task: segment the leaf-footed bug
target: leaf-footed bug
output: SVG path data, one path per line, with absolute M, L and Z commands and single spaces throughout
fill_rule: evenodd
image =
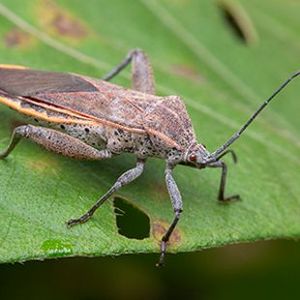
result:
M 0 159 L 5 158 L 14 148 L 20 139 L 24 137 L 41 145 L 47 149 L 66 156 L 80 159 L 99 160 L 109 158 L 124 152 L 129 152 L 135 154 L 137 158 L 136 166 L 121 175 L 113 185 L 87 212 L 77 219 L 72 219 L 67 222 L 68 226 L 84 223 L 90 219 L 96 210 L 100 206 L 115 192 L 141 175 L 143 171 L 145 162 L 148 157 L 158 157 L 166 160 L 165 178 L 166 184 L 171 200 L 174 212 L 174 219 L 161 240 L 159 266 L 163 264 L 168 241 L 180 217 L 182 210 L 182 199 L 178 188 L 172 174 L 175 166 L 181 164 L 201 169 L 208 167 L 222 169 L 218 200 L 225 202 L 230 200 L 239 199 L 239 195 L 225 196 L 225 189 L 227 170 L 226 164 L 220 160 L 224 155 L 230 153 L 236 162 L 236 154 L 228 148 L 243 132 L 276 95 L 293 79 L 298 76 L 300 72 L 295 73 L 287 80 L 268 98 L 239 130 L 234 134 L 221 146 L 211 153 L 201 144 L 197 143 L 194 131 L 183 101 L 177 96 L 155 97 L 154 80 L 151 67 L 147 57 L 143 51 L 137 49 L 130 51 L 124 60 L 101 80 L 75 74 L 39 71 L 17 66 L 0 65 L 0 102 L 28 117 L 42 125 L 23 125 L 15 128 L 8 146 L 0 155 Z M 132 63 L 132 77 L 133 85 L 132 89 L 127 89 L 108 82 L 130 63 Z

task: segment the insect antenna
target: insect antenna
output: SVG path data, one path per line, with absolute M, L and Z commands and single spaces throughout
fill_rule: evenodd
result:
M 263 103 L 248 120 L 239 130 L 235 133 L 221 146 L 208 157 L 207 163 L 213 162 L 217 160 L 221 157 L 223 156 L 223 152 L 236 140 L 237 140 L 246 129 L 253 121 L 258 115 L 269 103 L 274 97 L 278 94 L 294 79 L 298 76 L 300 75 L 300 70 L 292 75 L 276 89 L 270 97 L 266 100 Z

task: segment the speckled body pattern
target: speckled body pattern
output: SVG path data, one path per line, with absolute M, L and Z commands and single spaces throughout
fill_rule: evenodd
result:
M 179 161 L 191 145 L 196 144 L 194 132 L 184 104 L 178 96 L 160 97 L 124 88 L 108 82 L 71 74 L 64 74 L 58 73 L 17 69 L 7 69 L 0 74 L 0 101 L 30 117 L 36 123 L 62 131 L 98 149 L 108 148 L 114 155 L 124 152 L 134 153 L 141 158 L 152 157 L 171 158 Z M 32 82 L 37 77 L 38 86 L 28 85 L 28 81 Z M 47 83 L 44 87 L 41 83 L 44 79 Z M 64 88 L 60 89 L 61 84 L 65 84 Z M 3 81 L 5 86 L 1 86 Z M 19 84 L 15 87 L 15 82 Z M 73 87 L 70 83 L 75 83 Z

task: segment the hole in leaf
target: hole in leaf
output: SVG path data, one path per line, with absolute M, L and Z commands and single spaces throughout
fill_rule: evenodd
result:
M 141 210 L 124 199 L 117 197 L 115 197 L 113 202 L 114 206 L 114 211 L 116 215 L 116 222 L 118 229 L 119 234 L 131 239 L 142 239 L 146 238 L 150 236 L 150 220 L 148 216 Z
M 252 44 L 257 42 L 257 34 L 253 24 L 247 13 L 241 5 L 235 1 L 229 0 L 219 0 L 218 4 L 220 8 L 221 12 L 226 23 L 230 28 L 237 38 L 241 41 L 246 44 Z
M 236 36 L 244 42 L 246 42 L 246 38 L 242 29 L 239 25 L 236 18 L 232 13 L 232 11 L 228 10 L 228 8 L 223 6 L 222 12 L 225 20 L 232 30 Z

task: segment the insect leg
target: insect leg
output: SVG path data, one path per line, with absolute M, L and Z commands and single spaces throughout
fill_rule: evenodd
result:
M 162 238 L 160 250 L 161 250 L 159 261 L 158 260 L 157 266 L 162 266 L 164 263 L 164 259 L 166 254 L 167 244 L 171 235 L 175 228 L 179 220 L 182 210 L 182 200 L 180 192 L 174 179 L 172 175 L 173 166 L 167 165 L 167 167 L 165 171 L 165 179 L 168 191 L 171 199 L 172 205 L 175 215 L 173 220 L 167 231 Z
M 237 195 L 233 195 L 228 197 L 225 197 L 225 190 L 227 175 L 227 165 L 222 161 L 218 161 L 208 165 L 208 167 L 216 168 L 220 168 L 222 169 L 220 185 L 219 189 L 218 200 L 222 202 L 228 202 L 232 200 L 239 200 L 241 196 Z
M 83 215 L 77 219 L 72 219 L 67 222 L 68 227 L 69 226 L 73 226 L 77 224 L 81 224 L 86 222 L 91 218 L 94 213 L 112 194 L 118 190 L 123 186 L 128 184 L 134 180 L 141 175 L 144 169 L 145 160 L 141 160 L 139 158 L 135 167 L 127 171 L 120 176 L 114 184 L 96 203 Z
M 152 67 L 146 54 L 141 50 L 139 49 L 135 49 L 130 51 L 124 60 L 118 65 L 114 68 L 106 75 L 101 79 L 109 81 L 121 71 L 129 64 L 132 62 L 132 88 L 139 91 L 150 94 L 155 94 L 155 86 Z
M 111 157 L 111 153 L 107 150 L 98 150 L 94 148 L 75 138 L 63 133 L 52 129 L 30 125 L 24 125 L 15 128 L 12 135 L 11 140 L 8 146 L 4 151 L 0 153 L 0 159 L 7 157 L 17 144 L 21 138 L 26 138 L 37 143 L 44 147 L 48 150 L 61 154 L 65 156 L 71 157 L 79 159 L 85 159 L 94 160 L 103 159 Z
M 9 145 L 8 144 L 7 148 L 0 152 L 0 159 L 4 159 L 5 158 L 10 154 L 21 139 L 22 137 L 18 132 L 18 128 L 20 127 L 17 127 L 13 132 L 13 133 L 10 140 Z

